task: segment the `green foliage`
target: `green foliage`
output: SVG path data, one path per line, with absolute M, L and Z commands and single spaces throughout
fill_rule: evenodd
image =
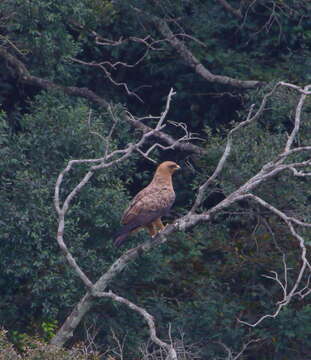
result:
M 14 345 L 8 340 L 6 331 L 0 329 L 0 356 L 1 360 L 64 360 L 100 360 L 99 354 L 83 351 L 83 348 L 76 348 L 69 350 L 62 349 L 55 346 L 51 346 L 36 338 L 32 338 L 24 334 L 17 334 L 15 331 L 15 337 L 12 338 Z M 17 339 L 22 348 L 18 347 L 15 349 L 17 345 L 16 342 Z
M 0 352 L 1 358 L 3 358 L 5 360 L 15 360 L 19 359 L 19 357 L 13 347 L 13 344 L 8 341 L 6 336 L 6 332 L 3 330 L 1 330 L 0 333 Z
M 10 335 L 11 340 L 15 347 L 19 352 L 21 352 L 25 350 L 27 339 L 28 341 L 28 337 L 26 333 L 21 333 L 17 331 L 12 331 L 12 332 Z
M 52 320 L 52 321 L 43 322 L 41 325 L 44 337 L 45 340 L 48 341 L 56 334 L 56 331 L 58 327 L 58 324 L 56 320 Z
M 53 190 L 58 172 L 64 167 L 70 158 L 99 157 L 102 153 L 103 145 L 101 139 L 90 132 L 87 122 L 87 107 L 82 103 L 71 103 L 62 96 L 55 94 L 42 94 L 34 105 L 34 111 L 23 118 L 23 134 L 12 135 L 8 144 L 1 149 L 6 155 L 0 167 L 3 186 L 0 191 L 2 232 L 1 237 L 2 250 L 1 255 L 1 287 L 7 290 L 1 300 L 3 312 L 1 314 L 2 321 L 11 321 L 15 319 L 15 327 L 34 321 L 39 316 L 49 319 L 54 319 L 77 299 L 82 288 L 60 254 L 55 240 L 56 218 L 53 206 Z M 124 197 L 125 190 L 117 176 L 117 169 L 111 169 L 95 177 L 88 191 L 83 192 L 72 208 L 66 227 L 66 236 L 75 256 L 80 257 L 82 265 L 94 270 L 94 276 L 98 276 L 105 264 L 109 264 L 111 257 L 97 260 L 97 249 L 107 245 L 103 244 L 103 238 L 110 238 L 116 228 L 122 209 L 116 206 Z M 70 179 L 65 179 L 64 195 L 79 181 L 84 169 L 75 169 Z M 92 130 L 106 132 L 101 128 L 111 125 L 104 122 L 106 114 L 93 118 Z M 62 303 L 62 310 L 57 304 Z M 9 135 L 2 136 L 5 140 Z
M 217 1 L 161 1 L 162 7 L 145 0 L 126 1 L 92 0 L 5 0 L 0 3 L 0 18 L 3 23 L 0 45 L 24 62 L 31 74 L 52 80 L 61 85 L 87 87 L 115 104 L 108 111 L 54 90 L 44 91 L 18 81 L 5 62 L 1 60 L 0 79 L 0 155 L 1 159 L 0 218 L 1 231 L 0 284 L 3 293 L 0 299 L 0 323 L 7 328 L 15 348 L 0 334 L 0 355 L 10 359 L 18 359 L 17 348 L 25 359 L 70 359 L 82 355 L 52 348 L 38 340 L 37 335 L 47 341 L 52 337 L 85 290 L 62 256 L 55 240 L 57 218 L 53 206 L 53 194 L 56 178 L 70 159 L 102 157 L 106 144 L 104 139 L 115 125 L 109 147 L 113 150 L 135 141 L 137 134 L 120 116 L 125 108 L 136 114 L 159 114 L 170 88 L 178 89 L 168 116 L 170 120 L 184 123 L 204 140 L 196 143 L 209 151 L 201 158 L 175 151 L 154 154 L 157 161 L 172 159 L 183 165 L 183 172 L 174 178 L 177 197 L 174 213 L 168 220 L 185 213 L 191 205 L 197 188 L 215 168 L 223 151 L 228 131 L 237 123 L 245 119 L 250 105 L 258 107 L 262 97 L 278 79 L 304 84 L 310 80 L 310 6 L 308 1 L 242 1 L 243 20 L 227 12 Z M 276 319 L 264 321 L 257 329 L 250 329 L 237 322 L 237 317 L 252 322 L 262 314 L 272 312 L 280 298 L 280 288 L 262 276 L 271 270 L 283 274 L 282 252 L 286 253 L 288 266 L 297 269 L 300 249 L 285 226 L 277 218 L 251 202 L 241 202 L 213 218 L 210 225 L 202 224 L 188 232 L 174 235 L 169 243 L 137 259 L 110 284 L 112 290 L 147 308 L 155 317 L 160 336 L 167 339 L 168 323 L 172 323 L 172 335 L 178 337 L 181 329 L 188 344 L 198 344 L 205 359 L 225 357 L 220 341 L 237 353 L 250 338 L 261 338 L 245 354 L 245 359 L 284 360 L 284 352 L 289 360 L 308 357 L 310 353 L 310 306 L 306 300 L 289 304 Z M 130 198 L 149 182 L 154 166 L 136 154 L 124 163 L 97 173 L 74 201 L 66 222 L 65 240 L 82 268 L 95 281 L 122 252 L 113 248 L 112 238 L 119 225 L 119 219 Z M 292 126 L 293 112 L 298 100 L 297 94 L 290 90 L 280 90 L 274 96 L 260 120 L 234 136 L 231 156 L 221 176 L 211 186 L 202 207 L 207 209 L 216 204 L 251 177 L 280 151 Z M 149 20 L 147 14 L 176 20 L 168 23 L 199 60 L 213 73 L 244 79 L 267 81 L 268 85 L 258 90 L 241 91 L 204 81 L 185 64 L 165 40 L 154 43 L 161 51 L 150 51 L 135 68 L 119 65 L 108 68 L 116 82 L 127 84 L 143 101 L 128 95 L 123 86 L 114 86 L 100 69 L 75 63 L 72 58 L 87 62 L 120 61 L 135 65 L 147 49 L 143 42 L 132 39 L 163 40 Z M 96 326 L 95 342 L 106 351 L 114 342 L 111 329 L 121 338 L 126 335 L 125 352 L 129 358 L 136 359 L 138 347 L 148 339 L 147 328 L 137 314 L 108 300 L 99 300 L 75 334 L 74 343 L 85 338 L 83 327 Z M 296 215 L 304 221 L 311 221 L 310 184 L 305 178 L 292 178 L 289 173 L 284 173 L 257 188 L 256 193 L 280 209 Z M 87 167 L 81 164 L 64 179 L 61 195 L 62 200 L 82 178 Z M 310 119 L 311 101 L 304 106 L 302 132 L 296 140 L 300 145 L 309 145 L 311 129 Z M 105 38 L 124 41 L 118 46 L 97 46 L 93 31 Z M 146 233 L 142 231 L 130 238 L 127 246 L 132 246 L 146 239 Z M 175 136 L 182 133 L 170 123 L 164 130 Z M 290 161 L 305 160 L 307 154 L 293 155 Z M 295 270 L 289 273 L 289 284 L 295 280 Z M 231 0 L 230 4 L 239 9 L 240 1 Z M 303 235 L 311 243 L 310 231 L 306 230 Z M 134 7 L 145 11 L 141 15 Z M 190 160 L 192 168 L 185 166 Z

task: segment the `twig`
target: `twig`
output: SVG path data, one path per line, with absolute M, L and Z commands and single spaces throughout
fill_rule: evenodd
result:
M 311 267 L 306 257 L 306 249 L 304 240 L 300 234 L 296 231 L 295 226 L 299 226 L 310 227 L 310 225 L 284 213 L 262 199 L 256 196 L 251 193 L 254 189 L 283 171 L 293 168 L 293 167 L 302 169 L 310 166 L 311 160 L 288 163 L 284 163 L 289 156 L 300 151 L 307 151 L 307 147 L 292 148 L 286 151 L 286 143 L 282 152 L 269 162 L 264 165 L 255 175 L 234 191 L 212 208 L 200 213 L 196 213 L 190 210 L 186 215 L 179 218 L 173 224 L 169 225 L 151 241 L 147 241 L 135 248 L 131 249 L 126 252 L 113 263 L 106 273 L 99 278 L 94 285 L 94 289 L 99 292 L 104 291 L 115 276 L 127 266 L 127 264 L 135 259 L 141 254 L 150 250 L 166 242 L 169 235 L 178 230 L 184 231 L 201 222 L 207 222 L 211 220 L 212 216 L 222 211 L 238 201 L 250 199 L 271 211 L 280 217 L 287 225 L 291 233 L 299 243 L 301 250 L 301 256 L 302 264 L 295 282 L 293 286 L 289 290 L 287 283 L 283 285 L 286 292 L 286 298 L 283 292 L 283 299 L 277 304 L 278 308 L 274 313 L 265 315 L 254 324 L 249 324 L 240 320 L 242 322 L 250 326 L 256 326 L 266 318 L 273 318 L 277 316 L 283 307 L 287 305 L 293 297 L 297 296 L 304 297 L 310 294 L 310 289 L 308 284 L 299 290 L 304 275 L 307 271 L 311 272 Z M 89 309 L 92 303 L 93 296 L 89 291 L 81 300 L 67 319 L 57 334 L 52 340 L 52 343 L 60 345 L 70 338 L 72 332 L 79 323 L 83 316 Z M 145 133 L 137 143 L 133 145 L 129 145 L 127 149 L 117 150 L 107 155 L 108 162 L 100 163 L 91 167 L 92 171 L 110 166 L 123 159 L 135 150 L 140 149 L 146 139 L 152 136 L 157 127 Z M 243 127 L 257 120 L 264 110 L 266 102 L 271 94 L 279 86 L 287 86 L 278 82 L 269 94 L 265 95 L 258 110 L 253 115 L 253 108 L 251 108 L 246 120 L 240 123 L 233 129 L 229 135 L 229 149 L 230 151 L 231 141 L 230 136 Z M 212 177 L 213 180 L 219 173 L 223 167 L 229 151 L 225 149 L 220 161 Z M 204 195 L 205 189 L 198 192 L 202 197 L 194 202 L 200 204 Z M 55 204 L 57 210 L 61 209 L 56 195 Z M 296 132 L 297 127 L 295 124 L 293 129 L 289 136 Z M 82 160 L 72 160 L 72 164 L 77 163 Z M 110 156 L 118 156 L 117 159 L 109 159 Z M 287 274 L 288 269 L 284 264 L 284 271 Z M 164 124 L 159 125 L 161 118 L 160 116 L 158 124 L 161 129 Z M 91 159 L 87 159 L 86 162 L 95 162 Z M 300 121 L 297 116 L 295 121 Z M 275 281 L 280 280 L 276 276 Z M 209 184 L 210 179 L 205 183 Z M 68 202 L 67 198 L 64 203 Z
M 220 341 L 216 342 L 224 348 L 227 353 L 227 357 L 226 360 L 238 360 L 243 354 L 250 344 L 258 342 L 262 340 L 259 338 L 257 339 L 252 339 L 242 345 L 242 348 L 235 356 L 232 350 L 227 345 Z
M 307 251 L 305 246 L 304 239 L 296 231 L 293 226 L 292 222 L 299 222 L 301 226 L 306 226 L 310 227 L 311 224 L 306 224 L 302 223 L 296 219 L 289 217 L 281 211 L 257 196 L 248 193 L 247 197 L 258 202 L 262 206 L 269 209 L 272 212 L 279 216 L 287 225 L 290 231 L 294 237 L 298 240 L 301 250 L 301 254 L 302 264 L 299 272 L 295 282 L 290 291 L 288 291 L 288 282 L 287 278 L 288 270 L 285 259 L 285 257 L 283 254 L 284 278 L 284 285 L 280 280 L 277 273 L 272 271 L 274 275 L 273 277 L 265 275 L 266 277 L 275 281 L 279 284 L 282 289 L 283 293 L 283 299 L 277 303 L 277 308 L 275 312 L 271 314 L 267 314 L 261 317 L 254 323 L 250 323 L 238 319 L 239 322 L 252 327 L 255 327 L 262 322 L 265 318 L 275 318 L 280 313 L 281 309 L 289 303 L 294 296 L 301 294 L 301 290 L 297 291 L 298 288 L 301 283 L 302 278 L 307 268 L 311 271 L 311 266 L 309 262 L 306 257 L 306 253 Z
M 108 101 L 91 90 L 87 88 L 81 88 L 74 86 L 65 86 L 59 85 L 49 80 L 31 75 L 24 63 L 4 49 L 0 47 L 0 58 L 3 58 L 15 72 L 18 81 L 44 89 L 56 89 L 62 91 L 66 94 L 84 98 L 101 107 L 108 109 L 110 105 Z M 180 150 L 201 155 L 205 153 L 205 149 L 190 143 L 181 143 L 177 142 L 174 147 Z M 145 133 L 150 131 L 153 129 L 141 122 L 138 118 L 130 117 L 124 111 L 124 120 L 130 123 L 131 125 Z M 152 136 L 170 145 L 177 141 L 173 137 L 159 130 L 153 132 Z
M 219 75 L 215 75 L 202 64 L 181 40 L 173 33 L 168 24 L 168 22 L 153 15 L 149 13 L 148 14 L 137 8 L 132 6 L 133 10 L 143 15 L 146 20 L 152 22 L 158 30 L 162 35 L 179 54 L 184 61 L 189 66 L 194 69 L 194 71 L 207 81 L 209 82 L 232 86 L 243 89 L 254 88 L 260 87 L 263 83 L 259 81 L 245 80 L 236 79 L 226 76 Z
M 58 215 L 58 222 L 57 241 L 69 264 L 74 270 L 88 289 L 88 296 L 94 297 L 97 296 L 107 296 L 113 298 L 117 301 L 125 303 L 132 309 L 141 313 L 145 318 L 149 325 L 151 339 L 160 346 L 167 348 L 169 359 L 177 360 L 176 353 L 172 345 L 167 344 L 159 339 L 156 334 L 153 320 L 146 311 L 125 299 L 111 293 L 103 293 L 97 283 L 93 284 L 76 262 L 67 247 L 64 241 L 65 217 L 72 201 L 86 184 L 97 170 L 110 167 L 128 158 L 136 150 L 141 152 L 140 148 L 153 133 L 160 130 L 164 127 L 164 122 L 170 107 L 171 101 L 175 93 L 172 88 L 168 95 L 165 108 L 158 121 L 154 129 L 146 133 L 142 134 L 140 139 L 134 144 L 129 144 L 126 148 L 113 151 L 109 153 L 108 143 L 112 135 L 114 127 L 113 126 L 108 135 L 104 156 L 96 159 L 89 159 L 71 160 L 63 171 L 59 175 L 56 182 L 54 196 L 54 202 L 56 211 Z M 61 204 L 60 189 L 65 175 L 69 173 L 73 166 L 81 163 L 88 163 L 91 165 L 89 170 L 82 179 L 65 198 Z M 136 257 L 140 251 L 133 250 L 124 257 L 124 267 L 131 257 Z M 56 335 L 50 343 L 59 345 L 59 339 Z M 91 117 L 91 112 L 89 112 L 88 122 L 90 125 Z M 118 261 L 119 268 L 121 265 L 121 258 Z M 65 330 L 66 336 L 71 335 Z M 62 342 L 64 338 L 64 334 L 62 334 Z M 145 249 L 149 248 L 147 243 Z M 113 274 L 116 270 L 112 268 Z
M 124 82 L 117 82 L 117 81 L 113 79 L 111 72 L 104 66 L 108 64 L 112 67 L 112 68 L 117 65 L 109 62 L 103 62 L 99 63 L 91 62 L 87 62 L 80 60 L 76 58 L 69 57 L 70 60 L 77 63 L 88 66 L 100 68 L 104 73 L 111 83 L 118 87 L 123 87 L 126 91 L 127 94 L 131 96 L 135 96 L 139 101 L 143 103 L 143 100 L 134 92 L 129 90 L 128 85 Z
M 309 93 L 309 90 L 311 87 L 310 85 L 306 86 L 305 86 L 303 90 L 301 89 L 295 89 L 302 93 L 296 109 L 294 128 L 291 133 L 287 141 L 285 148 L 285 152 L 287 152 L 290 150 L 296 136 L 298 132 L 300 127 L 301 117 L 301 113 L 303 105 L 308 94 L 311 94 L 311 92 Z M 283 85 L 286 83 L 282 83 Z M 287 83 L 286 86 L 288 86 Z
M 242 19 L 243 17 L 241 13 L 240 9 L 233 8 L 226 0 L 218 0 L 218 1 L 227 11 L 231 13 L 239 19 Z
M 153 316 L 148 313 L 144 308 L 138 306 L 127 299 L 117 295 L 110 291 L 108 292 L 95 292 L 93 296 L 101 297 L 105 297 L 110 298 L 117 302 L 127 305 L 131 309 L 138 313 L 144 318 L 148 325 L 149 329 L 150 337 L 153 342 L 162 348 L 166 349 L 168 356 L 168 360 L 178 360 L 176 352 L 172 344 L 169 344 L 163 341 L 158 338 L 156 333 L 155 324 Z
M 217 177 L 222 171 L 229 156 L 231 152 L 232 143 L 233 139 L 233 135 L 237 132 L 242 128 L 250 124 L 251 123 L 256 121 L 263 112 L 265 108 L 268 98 L 272 96 L 276 90 L 280 85 L 280 83 L 277 83 L 270 92 L 265 95 L 263 99 L 259 108 L 253 116 L 254 105 L 255 104 L 251 105 L 247 118 L 243 121 L 237 125 L 228 133 L 226 146 L 222 156 L 220 159 L 214 172 L 200 187 L 193 206 L 191 210 L 192 213 L 196 211 L 203 202 L 206 191 L 209 186 Z

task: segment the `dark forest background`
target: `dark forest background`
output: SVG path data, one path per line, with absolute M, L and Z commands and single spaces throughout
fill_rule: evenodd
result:
M 0 275 L 0 324 L 14 348 L 22 354 L 36 342 L 48 343 L 85 291 L 83 285 L 67 264 L 55 239 L 57 219 L 53 204 L 53 195 L 56 178 L 70 159 L 101 157 L 104 148 L 102 138 L 109 133 L 114 119 L 118 119 L 111 147 L 121 147 L 135 140 L 140 132 L 121 116 L 125 108 L 136 116 L 159 115 L 163 110 L 170 87 L 176 91 L 168 116 L 171 121 L 185 123 L 189 131 L 202 139 L 192 142 L 204 150 L 201 154 L 182 150 L 155 151 L 151 157 L 158 162 L 172 160 L 181 165 L 182 171 L 173 178 L 177 197 L 172 214 L 166 221 L 171 222 L 190 208 L 197 188 L 213 171 L 223 151 L 226 135 L 235 123 L 244 120 L 251 104 L 258 105 L 274 83 L 280 80 L 303 86 L 311 82 L 311 6 L 308 0 L 231 0 L 227 2 L 212 0 L 109 1 L 104 0 L 2 0 L 0 4 L 0 205 Z M 230 359 L 223 344 L 237 354 L 250 339 L 261 339 L 249 345 L 242 358 L 252 360 L 301 360 L 311 358 L 311 298 L 293 300 L 275 319 L 267 319 L 255 328 L 240 324 L 236 318 L 254 322 L 263 314 L 272 312 L 281 295 L 279 285 L 262 276 L 272 270 L 283 274 L 283 252 L 294 277 L 299 257 L 299 246 L 286 227 L 277 217 L 256 205 L 241 202 L 220 214 L 211 223 L 198 225 L 189 231 L 174 233 L 168 242 L 130 264 L 111 284 L 111 290 L 146 308 L 156 319 L 160 336 L 166 337 L 169 323 L 173 338 L 183 338 L 184 346 L 204 359 Z M 131 237 L 123 250 L 113 247 L 113 235 L 118 229 L 121 215 L 131 198 L 150 181 L 156 165 L 137 153 L 122 163 L 97 173 L 75 201 L 66 223 L 66 239 L 71 251 L 90 278 L 95 281 L 125 249 L 142 242 L 148 235 L 143 231 Z M 253 174 L 279 150 L 291 127 L 298 94 L 284 89 L 275 93 L 261 119 L 240 133 L 235 142 L 230 159 L 222 175 L 212 186 L 202 208 L 208 208 L 216 204 Z M 122 306 L 104 300 L 98 301 L 75 332 L 67 348 L 84 344 L 93 336 L 93 348 L 102 353 L 115 346 L 115 337 L 124 342 L 124 359 L 141 359 L 138 348 L 149 340 L 147 329 L 140 317 Z M 257 194 L 286 212 L 303 215 L 305 220 L 311 220 L 310 211 L 311 186 L 308 178 L 294 179 L 285 173 L 260 186 Z M 175 35 L 212 74 L 227 76 L 243 82 L 226 84 L 213 79 L 209 81 L 196 72 L 171 45 L 159 28 L 163 20 Z M 110 106 L 110 111 L 98 101 L 76 93 L 73 87 L 91 90 Z M 311 136 L 311 122 L 306 121 L 298 141 L 305 144 Z M 68 188 L 77 182 L 85 170 L 82 165 L 72 173 L 66 184 Z M 177 137 L 179 129 L 169 124 L 164 131 Z M 8 355 L 13 350 L 2 337 L 0 342 Z M 303 118 L 310 120 L 311 104 L 309 99 Z M 108 65 L 119 61 L 132 66 Z M 304 231 L 305 238 L 311 241 L 310 232 Z

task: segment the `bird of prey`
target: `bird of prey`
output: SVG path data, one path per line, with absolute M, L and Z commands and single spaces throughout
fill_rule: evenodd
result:
M 175 194 L 172 182 L 172 176 L 176 170 L 180 169 L 180 166 L 171 161 L 165 161 L 158 166 L 150 184 L 139 192 L 133 199 L 125 211 L 121 220 L 122 227 L 116 235 L 114 244 L 118 247 L 124 242 L 130 233 L 142 228 L 147 228 L 149 234 L 153 237 L 160 231 L 164 229 L 164 226 L 161 220 L 162 216 L 168 215 L 169 211 L 175 200 Z

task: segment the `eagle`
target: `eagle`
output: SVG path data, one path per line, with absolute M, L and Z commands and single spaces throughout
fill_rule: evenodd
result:
M 125 241 L 129 234 L 141 228 L 146 228 L 151 236 L 154 237 L 157 233 L 165 228 L 161 220 L 161 217 L 167 215 L 175 200 L 175 194 L 172 182 L 172 176 L 176 170 L 180 170 L 180 166 L 174 162 L 170 161 L 165 161 L 158 166 L 150 184 L 139 192 L 132 200 L 122 216 L 121 223 L 124 226 L 117 232 L 114 244 L 118 247 Z

